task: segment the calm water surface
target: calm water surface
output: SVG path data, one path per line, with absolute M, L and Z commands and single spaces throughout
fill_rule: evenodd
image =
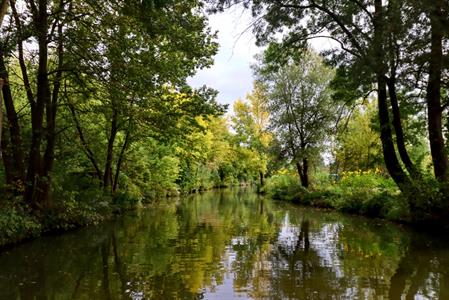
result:
M 297 207 L 264 199 L 247 190 L 227 190 L 207 193 L 159 205 L 130 214 L 113 221 L 60 236 L 43 238 L 0 253 L 0 299 L 395 299 L 449 299 L 449 244 L 440 238 L 436 239 L 384 222 Z

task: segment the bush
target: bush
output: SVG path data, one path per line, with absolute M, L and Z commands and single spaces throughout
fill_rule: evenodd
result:
M 51 207 L 46 210 L 42 220 L 43 227 L 44 231 L 59 231 L 66 230 L 97 223 L 101 221 L 111 213 L 111 196 L 105 196 L 101 189 L 95 188 L 90 188 L 82 191 L 64 191 L 58 190 L 57 197 L 54 197 Z
M 41 224 L 39 222 L 35 217 L 27 213 L 26 210 L 20 207 L 19 208 L 13 207 L 4 207 L 0 209 L 0 246 L 16 243 L 22 240 L 30 238 L 39 236 L 42 230 Z
M 341 178 L 341 179 L 338 183 L 339 186 L 344 189 L 351 188 L 349 189 L 364 190 L 366 191 L 371 190 L 378 190 L 383 191 L 398 192 L 397 186 L 391 178 L 382 175 L 379 170 L 369 170 L 367 171 L 343 172 Z
M 323 173 L 315 174 L 315 181 L 312 190 L 308 191 L 301 187 L 297 177 L 289 174 L 282 174 L 276 175 L 268 179 L 265 189 L 269 197 L 279 200 L 291 201 L 295 203 L 322 208 L 330 208 L 347 213 L 364 215 L 372 217 L 381 217 L 394 220 L 409 220 L 410 214 L 406 199 L 401 195 L 395 184 L 391 179 L 383 176 L 378 170 L 373 171 L 347 172 L 342 174 L 341 180 L 334 182 L 330 180 L 328 174 Z
M 297 201 L 302 198 L 307 191 L 300 185 L 297 177 L 289 174 L 279 174 L 271 177 L 267 180 L 264 189 L 268 196 L 273 199 L 280 200 L 293 201 Z
M 358 214 L 374 217 L 379 217 L 397 220 L 405 220 L 409 218 L 409 209 L 406 201 L 401 195 L 399 190 L 392 179 L 382 175 L 379 170 L 367 170 L 369 171 L 347 172 L 342 174 L 342 179 L 336 184 L 339 188 L 338 198 L 335 205 L 338 210 L 349 213 Z
M 141 201 L 140 198 L 135 195 L 128 192 L 121 192 L 123 193 L 118 193 L 113 199 L 113 204 L 119 208 L 120 209 L 127 210 L 135 208 L 140 205 Z

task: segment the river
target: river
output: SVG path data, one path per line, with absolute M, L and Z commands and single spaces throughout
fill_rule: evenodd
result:
M 432 237 L 391 223 L 305 208 L 260 197 L 250 190 L 240 189 L 207 192 L 201 195 L 193 195 L 181 200 L 169 200 L 119 217 L 114 220 L 58 236 L 45 237 L 20 245 L 0 254 L 0 299 L 226 299 L 402 299 L 449 299 L 449 243 L 440 238 Z

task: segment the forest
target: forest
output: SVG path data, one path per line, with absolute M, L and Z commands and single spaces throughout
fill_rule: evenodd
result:
M 272 199 L 414 224 L 427 223 L 446 229 L 449 212 L 449 117 L 449 2 L 445 0 L 307 0 L 293 1 L 263 0 L 106 0 L 1 0 L 0 83 L 1 87 L 0 116 L 1 157 L 0 176 L 0 246 L 42 235 L 98 223 L 115 214 L 141 206 L 215 188 L 250 186 Z M 252 66 L 254 83 L 252 92 L 228 106 L 217 101 L 217 92 L 213 86 L 191 87 L 186 80 L 200 70 L 212 66 L 218 49 L 217 34 L 209 26 L 208 17 L 238 5 L 251 12 L 254 21 L 251 28 L 262 51 Z M 311 48 L 310 40 L 330 39 L 335 47 L 321 51 Z

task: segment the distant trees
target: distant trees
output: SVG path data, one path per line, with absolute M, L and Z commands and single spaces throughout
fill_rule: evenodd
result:
M 354 110 L 349 118 L 343 122 L 340 122 L 337 134 L 335 139 L 335 143 L 333 169 L 337 174 L 343 171 L 364 171 L 377 168 L 383 165 L 382 148 L 379 137 L 379 133 L 376 129 L 377 125 L 373 124 L 376 120 L 376 106 L 374 101 L 369 102 L 365 100 L 365 104 L 360 103 Z
M 254 153 L 259 175 L 259 182 L 262 187 L 264 184 L 264 178 L 267 171 L 269 155 L 268 152 L 272 138 L 272 134 L 268 131 L 269 121 L 269 114 L 267 94 L 265 87 L 261 82 L 255 81 L 254 84 L 252 93 L 248 94 L 246 98 L 247 101 L 237 100 L 234 104 L 234 115 L 231 119 L 233 128 L 236 132 L 236 142 L 244 147 L 246 147 Z

